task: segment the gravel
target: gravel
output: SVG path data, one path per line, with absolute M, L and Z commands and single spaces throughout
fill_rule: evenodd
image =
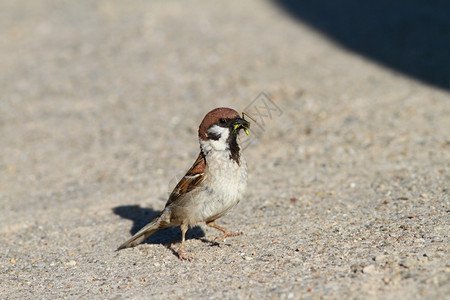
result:
M 306 299 L 326 298 L 347 299 L 450 299 L 450 187 L 450 96 L 447 90 L 439 90 L 416 81 L 337 46 L 312 29 L 288 17 L 269 1 L 183 2 L 149 1 L 118 2 L 104 1 L 30 1 L 5 0 L 0 2 L 0 237 L 0 295 L 2 299 L 104 298 L 109 299 L 247 298 Z M 230 229 L 243 231 L 245 235 L 217 243 L 213 241 L 218 232 L 201 224 L 188 232 L 187 250 L 195 257 L 192 262 L 179 261 L 174 252 L 180 239 L 178 227 L 161 231 L 136 248 L 113 251 L 164 207 L 169 192 L 180 173 L 189 168 L 198 153 L 197 127 L 205 113 L 217 106 L 226 106 L 252 113 L 260 127 L 255 126 L 244 150 L 249 166 L 250 180 L 246 199 L 219 223 Z

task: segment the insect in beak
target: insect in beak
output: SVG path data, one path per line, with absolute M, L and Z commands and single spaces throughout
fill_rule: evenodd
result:
M 245 126 L 242 124 L 235 124 L 234 126 L 234 130 L 236 130 L 240 127 L 243 127 L 244 130 L 247 135 L 249 136 L 249 134 L 250 134 L 248 129 L 250 126 L 250 122 L 248 122 L 245 118 L 245 116 L 247 116 L 252 120 L 256 122 L 252 117 L 244 112 L 242 112 L 242 119 L 247 122 L 247 126 Z

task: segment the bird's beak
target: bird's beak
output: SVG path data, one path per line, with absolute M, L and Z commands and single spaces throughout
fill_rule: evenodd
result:
M 236 117 L 233 122 L 233 126 L 234 130 L 238 130 L 240 128 L 244 129 L 244 130 L 248 136 L 249 134 L 248 128 L 250 128 L 250 123 L 246 120 L 240 117 Z

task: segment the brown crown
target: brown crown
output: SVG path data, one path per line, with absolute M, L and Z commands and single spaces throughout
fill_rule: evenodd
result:
M 231 119 L 235 118 L 239 116 L 238 112 L 234 110 L 229 108 L 222 107 L 220 108 L 216 108 L 209 112 L 204 118 L 199 127 L 199 138 L 203 139 L 204 140 L 208 140 L 207 133 L 207 129 L 208 131 L 209 127 L 216 123 L 222 118 Z

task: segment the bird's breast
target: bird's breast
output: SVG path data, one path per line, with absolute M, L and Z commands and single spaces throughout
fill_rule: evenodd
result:
M 208 164 L 208 165 L 205 171 L 206 177 L 204 183 L 204 191 L 201 196 L 201 210 L 200 208 L 202 221 L 208 221 L 217 219 L 228 213 L 242 198 L 247 184 L 247 178 L 246 163 L 243 157 L 238 165 L 235 161 L 229 159 L 225 160 L 217 160 Z

